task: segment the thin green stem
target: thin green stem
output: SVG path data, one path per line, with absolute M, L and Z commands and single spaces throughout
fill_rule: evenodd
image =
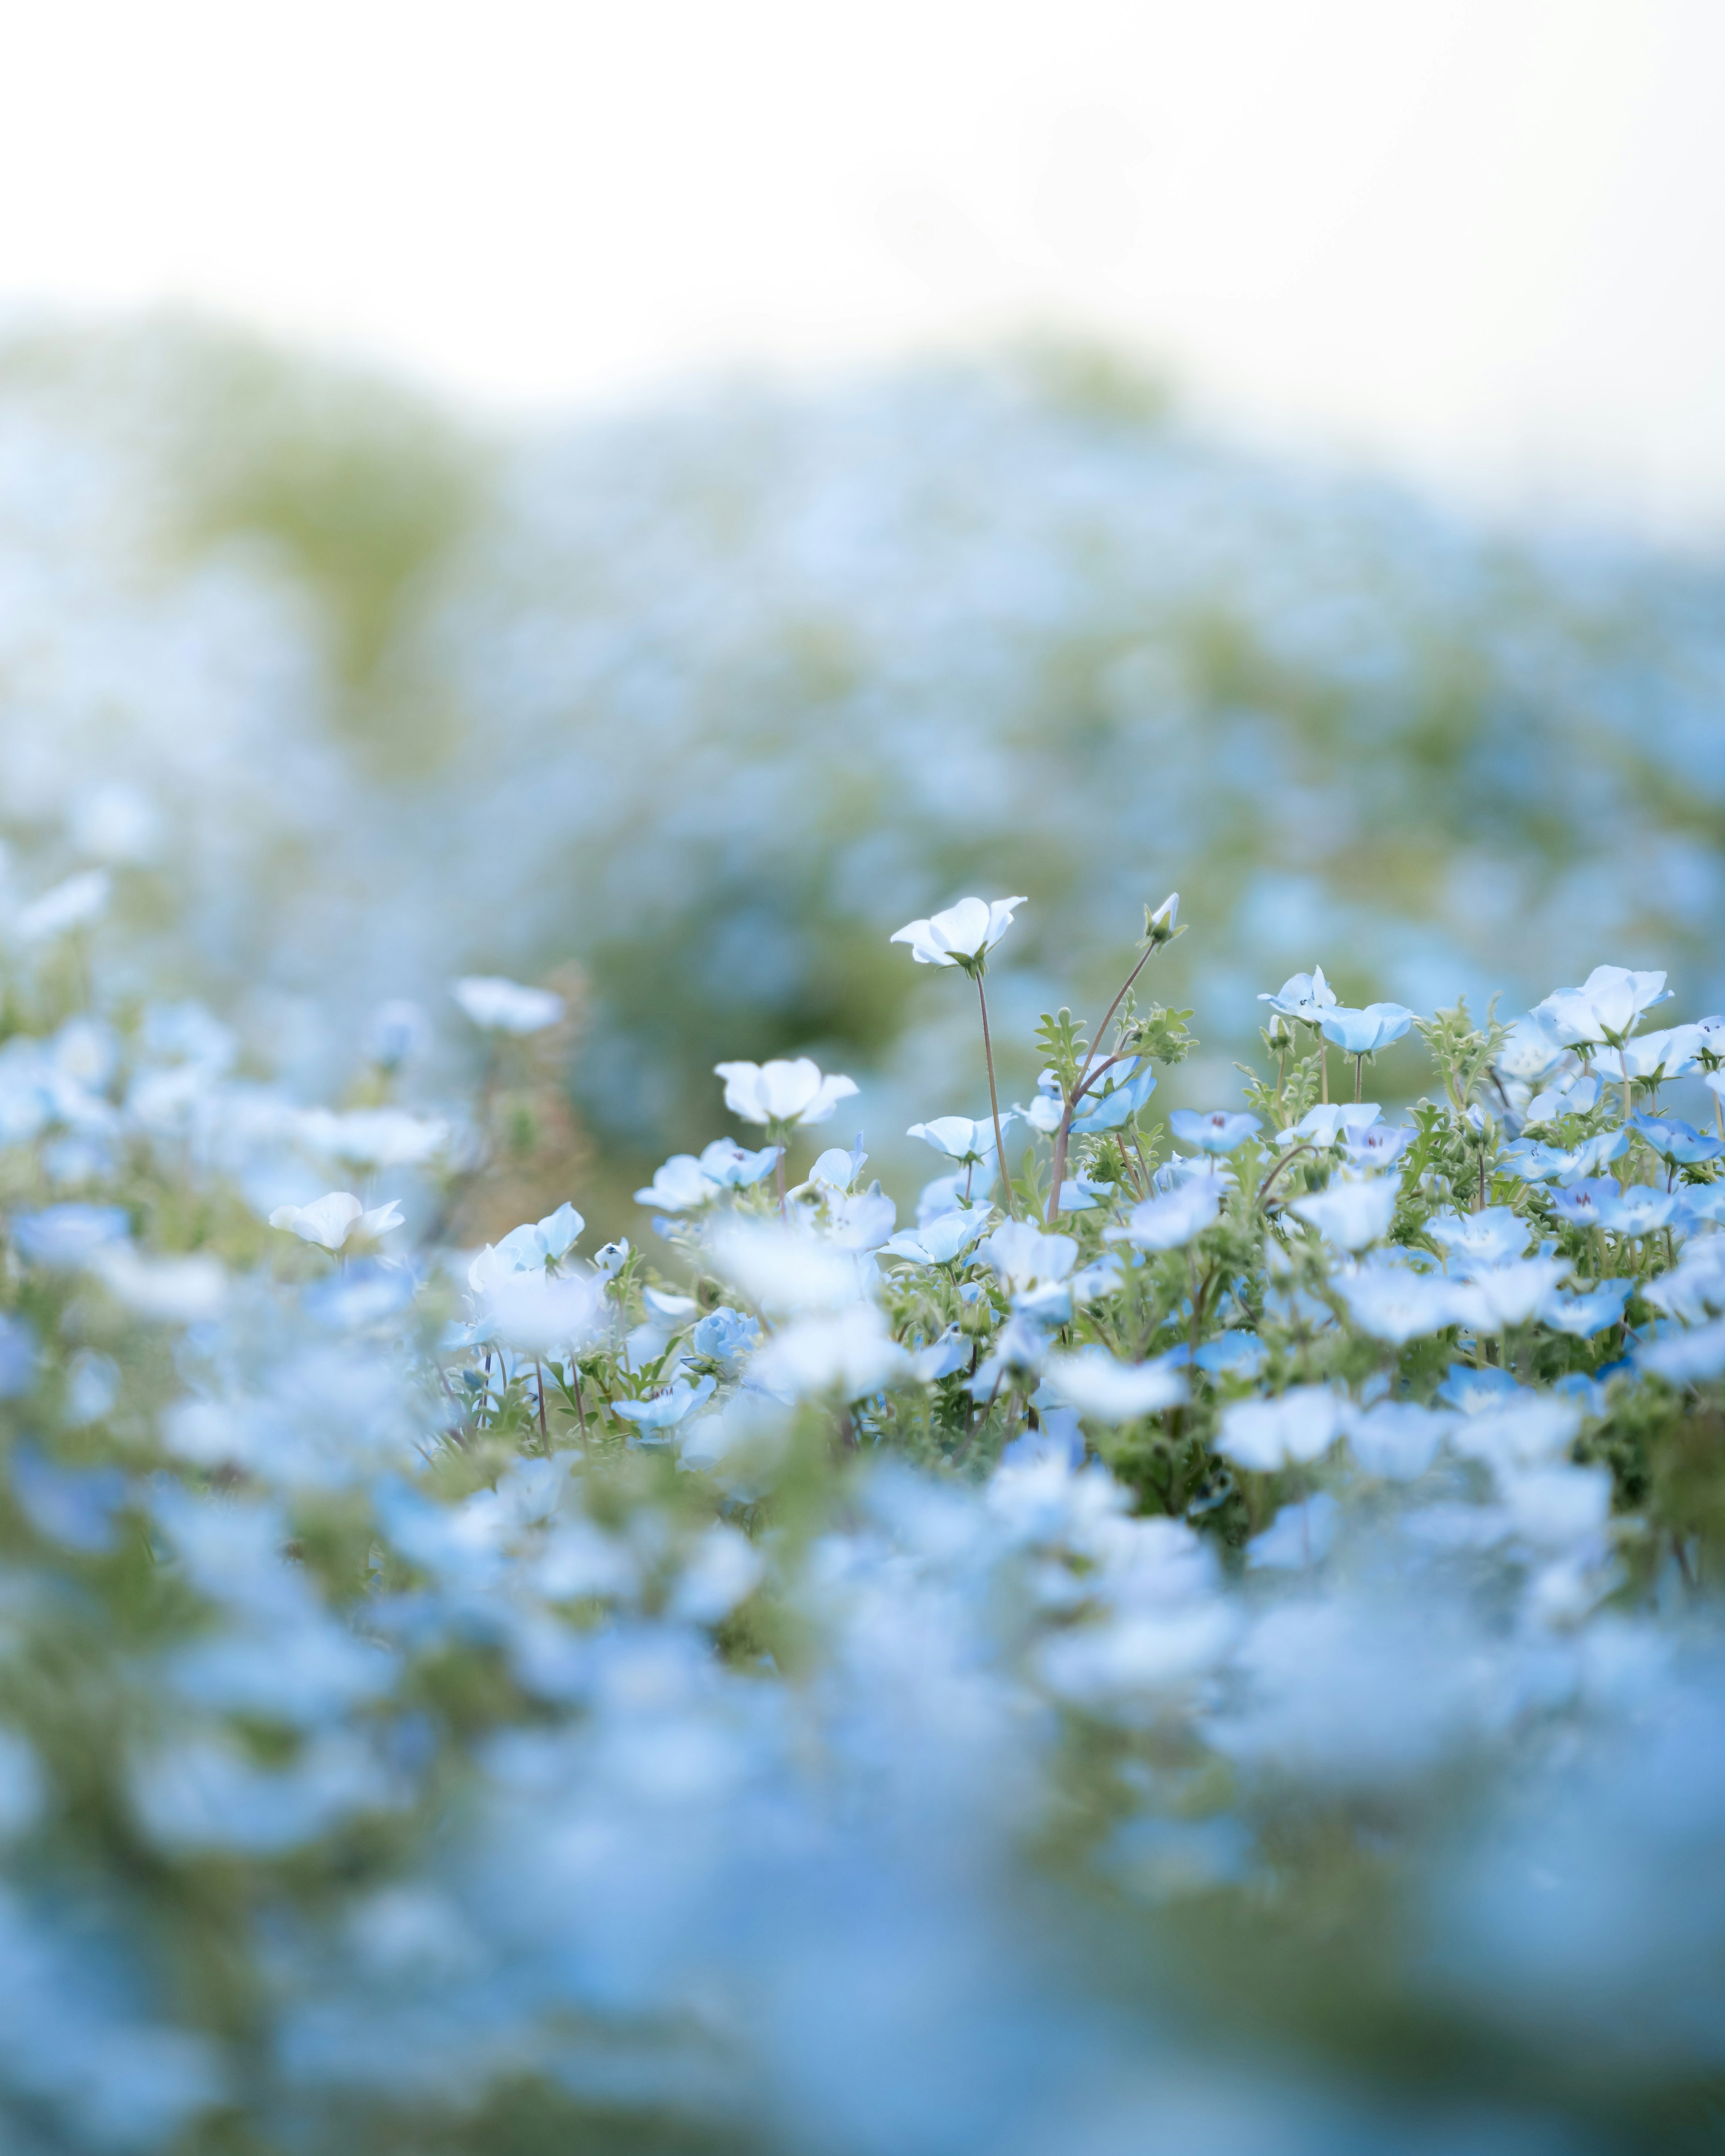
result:
M 1006 1208 L 1009 1219 L 1016 1219 L 1012 1180 L 1004 1154 L 995 1071 L 982 968 L 978 965 L 974 975 L 978 989 L 996 1148 L 996 1160 L 1004 1189 Z M 1055 1203 L 1059 1198 L 1056 1187 Z

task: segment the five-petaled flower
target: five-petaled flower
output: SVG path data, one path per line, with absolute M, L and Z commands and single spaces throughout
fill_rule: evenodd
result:
M 931 918 L 912 921 L 891 937 L 890 942 L 909 943 L 916 963 L 945 966 L 959 965 L 969 972 L 981 968 L 1012 921 L 1016 908 L 1029 901 L 1020 896 L 990 901 L 968 896 Z
M 724 1103 L 730 1111 L 749 1123 L 778 1128 L 817 1125 L 829 1120 L 839 1101 L 858 1092 L 855 1081 L 843 1075 L 823 1075 L 813 1060 L 804 1057 L 792 1060 L 773 1060 L 763 1065 L 744 1061 L 723 1062 L 714 1068 L 725 1083 Z

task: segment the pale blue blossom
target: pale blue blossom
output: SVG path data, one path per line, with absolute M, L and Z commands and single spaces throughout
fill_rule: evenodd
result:
M 1476 1265 L 1498 1265 L 1524 1254 L 1532 1234 L 1527 1224 L 1510 1206 L 1497 1206 L 1465 1214 L 1450 1208 L 1434 1214 L 1425 1223 L 1426 1233 L 1439 1245 L 1453 1266 L 1462 1272 Z
M 1389 1125 L 1373 1122 L 1363 1127 L 1343 1125 L 1339 1134 L 1348 1166 L 1356 1170 L 1382 1170 L 1394 1165 L 1409 1148 L 1418 1133 L 1413 1124 Z
M 1481 1334 L 1492 1335 L 1531 1322 L 1559 1282 L 1568 1276 L 1571 1269 L 1568 1260 L 1539 1257 L 1497 1265 L 1470 1260 L 1466 1282 L 1458 1289 L 1466 1322 Z
M 1320 1491 L 1281 1508 L 1271 1527 L 1253 1537 L 1246 1545 L 1245 1555 L 1248 1568 L 1301 1570 L 1321 1563 L 1332 1548 L 1341 1517 L 1337 1500 L 1327 1491 Z
M 1352 1055 L 1374 1054 L 1406 1035 L 1412 1024 L 1414 1013 L 1397 1004 L 1379 1002 L 1357 1010 L 1338 1006 L 1325 1010 L 1320 1025 L 1325 1037 Z
M 1234 1401 L 1224 1409 L 1215 1448 L 1238 1466 L 1261 1471 L 1310 1462 L 1328 1450 L 1347 1425 L 1346 1397 L 1326 1384 L 1297 1386 L 1271 1399 Z
M 1289 977 L 1278 992 L 1261 992 L 1257 998 L 1284 1018 L 1316 1024 L 1320 1024 L 1326 1012 L 1337 1007 L 1336 994 L 1319 966 L 1310 973 L 1301 973 Z
M 1628 1119 L 1628 1127 L 1640 1136 L 1665 1160 L 1686 1165 L 1703 1163 L 1725 1155 L 1725 1139 L 1712 1133 L 1703 1134 L 1680 1118 L 1637 1111 Z
M 1145 1363 L 1122 1363 L 1101 1347 L 1090 1345 L 1073 1353 L 1050 1354 L 1044 1365 L 1044 1385 L 1056 1403 L 1070 1407 L 1094 1421 L 1116 1425 L 1183 1403 L 1189 1396 L 1186 1378 L 1164 1359 Z
M 1569 1295 L 1553 1293 L 1540 1306 L 1540 1320 L 1556 1330 L 1571 1337 L 1585 1338 L 1622 1321 L 1625 1305 L 1633 1283 L 1620 1278 L 1602 1281 L 1586 1291 Z
M 1106 1230 L 1110 1240 L 1128 1240 L 1142 1249 L 1163 1250 L 1183 1247 L 1219 1219 L 1224 1185 L 1215 1178 L 1194 1176 L 1165 1194 L 1146 1199 L 1134 1208 L 1123 1227 Z
M 1322 1191 L 1292 1200 L 1286 1209 L 1317 1229 L 1325 1240 L 1341 1250 L 1354 1253 L 1382 1239 L 1389 1232 L 1399 1193 L 1395 1179 L 1386 1177 L 1355 1178 L 1343 1175 Z
M 906 1229 L 892 1236 L 882 1245 L 882 1254 L 900 1256 L 918 1265 L 949 1265 L 957 1259 L 983 1231 L 991 1218 L 987 1209 L 978 1208 L 970 1211 L 953 1210 L 936 1215 L 914 1229 Z
M 36 1211 L 15 1214 L 11 1221 L 11 1234 L 18 1250 L 28 1258 L 44 1265 L 71 1269 L 86 1265 L 99 1250 L 126 1239 L 131 1222 L 122 1207 L 69 1201 Z
M 1307 1111 L 1296 1124 L 1276 1133 L 1276 1143 L 1282 1147 L 1303 1142 L 1323 1147 L 1333 1146 L 1346 1135 L 1356 1134 L 1378 1122 L 1381 1115 L 1381 1106 L 1372 1102 L 1320 1104 Z
M 1365 1268 L 1339 1278 L 1335 1285 L 1356 1327 L 1370 1336 L 1400 1346 L 1414 1338 L 1428 1337 L 1464 1322 L 1468 1314 L 1460 1298 L 1459 1284 L 1442 1276 L 1419 1275 L 1403 1265 Z
M 1169 1116 L 1169 1126 L 1173 1137 L 1209 1154 L 1229 1154 L 1261 1128 L 1261 1119 L 1248 1113 L 1217 1111 L 1204 1112 L 1176 1109 Z
M 1122 1127 L 1141 1111 L 1157 1086 L 1157 1078 L 1147 1058 L 1139 1062 L 1108 1071 L 1101 1084 L 1085 1092 L 1069 1127 L 1075 1137 L 1097 1134 Z
M 662 1440 L 664 1436 L 712 1397 L 716 1389 L 716 1379 L 710 1373 L 695 1381 L 680 1380 L 653 1397 L 641 1400 L 619 1399 L 612 1401 L 613 1412 L 634 1424 L 643 1437 Z

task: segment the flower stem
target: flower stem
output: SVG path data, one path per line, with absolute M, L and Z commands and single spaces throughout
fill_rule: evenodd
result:
M 1364 1057 L 1363 1054 L 1356 1056 L 1356 1078 L 1355 1102 L 1360 1102 L 1363 1099 L 1363 1078 Z
M 974 975 L 978 989 L 996 1148 L 997 1164 L 1003 1183 L 1007 1211 L 1010 1219 L 1016 1217 L 1009 1168 L 1005 1159 L 990 1032 L 982 970 L 979 965 Z

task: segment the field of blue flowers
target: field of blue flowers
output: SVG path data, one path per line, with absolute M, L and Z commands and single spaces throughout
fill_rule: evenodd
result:
M 600 424 L 563 441 L 458 441 L 408 407 L 234 355 L 13 350 L 0 374 L 0 751 L 9 848 L 0 904 L 0 2143 L 28 2156 L 530 2156 L 569 2150 L 852 2156 L 1621 2156 L 1715 2149 L 1725 2127 L 1725 970 L 1719 961 L 1721 619 L 1700 567 L 1474 536 L 1382 489 L 1267 468 L 1183 434 L 1137 383 L 1071 358 Z

